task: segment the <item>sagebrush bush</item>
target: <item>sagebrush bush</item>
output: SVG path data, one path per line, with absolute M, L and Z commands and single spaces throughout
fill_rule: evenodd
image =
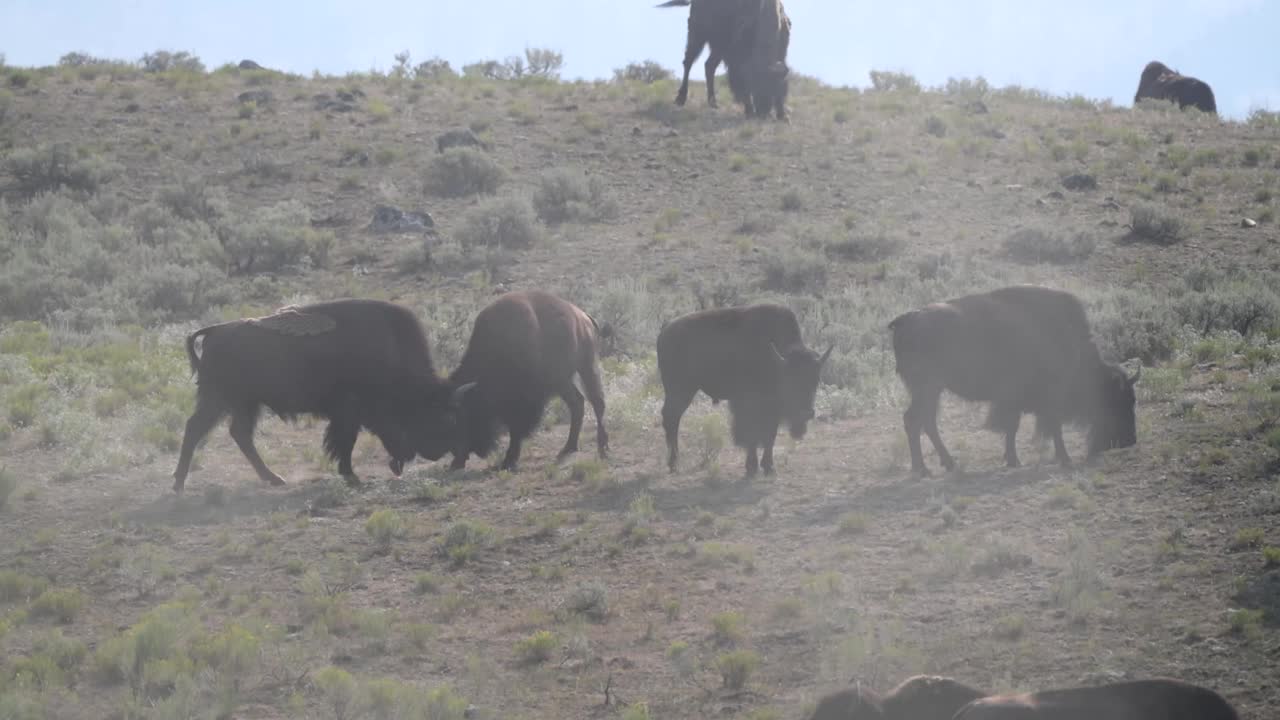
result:
M 1117 361 L 1133 358 L 1140 358 L 1144 365 L 1154 365 L 1169 359 L 1177 346 L 1179 322 L 1166 298 L 1155 297 L 1152 293 L 1135 290 L 1121 290 L 1110 295 L 1089 311 L 1094 336 L 1104 357 Z
M 559 639 L 551 631 L 541 630 L 517 642 L 515 648 L 516 657 L 522 664 L 540 664 L 549 660 L 559 645 Z
M 615 217 L 619 211 L 619 204 L 611 197 L 598 177 L 589 178 L 580 171 L 574 169 L 558 168 L 546 171 L 539 176 L 538 184 L 533 193 L 532 204 L 541 220 L 550 225 L 570 221 L 599 221 Z
M 195 73 L 205 73 L 205 67 L 200 58 L 186 51 L 172 52 L 164 50 L 158 50 L 151 53 L 144 54 L 138 62 L 144 72 L 156 73 L 174 71 L 181 71 Z
M 72 621 L 83 607 L 86 601 L 84 595 L 77 589 L 50 588 L 46 590 L 33 600 L 29 608 L 30 617 L 39 618 L 49 618 L 64 624 Z
M 1046 263 L 1062 265 L 1078 263 L 1082 261 L 1092 254 L 1097 244 L 1096 238 L 1087 233 L 1079 232 L 1068 234 L 1061 234 L 1036 228 L 1024 228 L 1014 232 L 1003 243 L 1005 253 L 1013 260 L 1024 263 Z
M 405 532 L 404 522 L 400 515 L 393 510 L 387 509 L 380 509 L 371 514 L 365 525 L 366 532 L 378 545 L 387 546 L 395 539 L 402 536 Z
M 921 88 L 919 81 L 910 74 L 898 72 L 871 70 L 869 74 L 873 89 L 881 92 L 898 91 L 916 93 L 920 92 Z
M 1154 206 L 1139 204 L 1131 208 L 1130 232 L 1134 239 L 1144 240 L 1162 245 L 1172 245 L 1184 241 L 1186 234 L 1185 222 L 1171 211 L 1158 209 Z
M 462 197 L 475 194 L 494 194 L 505 180 L 507 173 L 487 154 L 472 147 L 452 147 L 432 158 L 426 171 L 425 184 L 428 191 L 442 197 Z
M 479 248 L 498 248 L 510 250 L 526 249 L 540 241 L 543 233 L 533 208 L 527 200 L 517 197 L 502 197 L 483 202 L 466 213 L 461 226 L 455 233 L 455 238 L 464 249 L 470 251 Z
M 39 145 L 33 148 L 18 148 L 10 151 L 4 160 L 3 166 L 6 173 L 13 177 L 18 191 L 28 196 L 55 191 L 62 188 L 87 193 L 95 193 L 105 183 L 120 173 L 123 169 L 118 163 L 98 156 L 76 157 L 69 145 L 62 143 L 48 145 Z
M 825 259 L 820 256 L 791 248 L 778 252 L 772 253 L 762 261 L 764 289 L 791 293 L 820 291 L 827 283 L 827 265 Z
M 618 68 L 613 71 L 614 82 L 637 82 L 649 84 L 673 78 L 673 73 L 652 59 L 637 63 L 630 63 L 622 68 Z
M 219 234 L 227 263 L 232 274 L 246 274 L 281 271 L 292 268 L 326 267 L 333 240 L 332 234 L 316 230 L 310 226 L 308 210 L 301 202 L 290 200 L 253 210 L 246 216 L 225 221 L 220 225 Z
M 1173 303 L 1173 310 L 1182 324 L 1189 325 L 1203 335 L 1208 335 L 1216 331 L 1231 330 L 1246 338 L 1255 333 L 1271 333 L 1280 327 L 1280 297 L 1275 290 L 1275 284 L 1258 281 L 1234 281 L 1200 291 L 1188 292 Z
M 824 248 L 827 255 L 838 259 L 855 262 L 880 262 L 896 255 L 903 249 L 904 242 L 899 238 L 882 233 L 875 233 L 868 235 L 857 235 L 828 242 Z
M 759 665 L 760 659 L 756 653 L 748 650 L 737 650 L 720 655 L 716 660 L 716 667 L 721 675 L 724 688 L 732 690 L 739 690 L 743 688 Z

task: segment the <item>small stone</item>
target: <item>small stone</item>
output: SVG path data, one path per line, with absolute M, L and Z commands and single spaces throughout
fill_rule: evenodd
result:
M 1247 217 L 1242 219 L 1241 226 L 1245 228 L 1251 228 L 1256 227 L 1257 223 L 1255 220 Z

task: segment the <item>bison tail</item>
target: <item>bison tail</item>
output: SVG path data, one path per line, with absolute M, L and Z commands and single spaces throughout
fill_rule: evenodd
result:
M 188 335 L 185 345 L 189 362 L 193 375 L 199 374 L 201 357 L 196 353 L 196 343 L 197 339 L 211 332 L 217 326 L 209 326 L 198 330 Z

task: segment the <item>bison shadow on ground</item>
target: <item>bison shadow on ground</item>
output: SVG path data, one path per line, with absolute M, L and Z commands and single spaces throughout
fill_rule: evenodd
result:
M 654 477 L 643 476 L 619 483 L 611 489 L 580 498 L 574 505 L 575 509 L 597 511 L 625 511 L 633 498 L 642 493 L 652 496 L 654 509 L 666 519 L 676 521 L 693 518 L 698 512 L 706 510 L 719 510 L 756 505 L 772 492 L 768 478 L 746 481 L 738 479 L 720 479 L 715 481 L 693 480 L 682 476 L 660 476 L 659 487 L 654 487 Z M 681 479 L 669 481 L 670 477 Z
M 189 492 L 179 495 L 167 493 L 145 505 L 123 514 L 122 520 L 143 525 L 162 525 L 177 526 L 218 524 L 232 521 L 238 518 L 282 512 L 293 513 L 306 513 L 325 504 L 323 498 L 332 491 L 325 475 L 289 483 L 283 491 L 254 483 L 228 487 L 208 484 L 202 492 Z M 362 487 L 369 490 L 374 487 L 390 489 L 386 482 L 368 482 Z
M 1280 627 L 1280 569 L 1275 569 L 1263 573 L 1246 583 L 1244 587 L 1235 595 L 1234 600 L 1243 607 L 1263 611 L 1263 623 L 1272 627 Z

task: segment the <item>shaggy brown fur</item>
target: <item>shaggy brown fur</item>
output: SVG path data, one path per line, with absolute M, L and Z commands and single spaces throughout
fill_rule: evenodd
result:
M 890 324 L 897 370 L 912 398 L 903 418 L 915 474 L 927 475 L 920 444 L 920 431 L 927 434 L 947 471 L 956 465 L 939 436 L 936 420 L 941 392 L 946 389 L 967 400 L 992 403 L 987 427 L 1005 433 L 1007 466 L 1018 467 L 1015 438 L 1023 412 L 1037 415 L 1037 432 L 1053 438 L 1057 462 L 1070 464 L 1062 436 L 1062 423 L 1074 421 L 1090 425 L 1089 456 L 1111 448 L 1126 447 L 1136 443 L 1134 378 L 1127 377 L 1118 366 L 1103 362 L 1092 340 L 1084 308 L 1071 293 L 1035 286 L 1014 286 L 934 304 L 896 317 Z
M 461 469 L 472 452 L 484 458 L 495 448 L 499 427 L 506 426 L 511 440 L 501 468 L 515 469 L 524 439 L 536 429 L 549 398 L 559 396 L 570 410 L 569 438 L 558 456 L 562 458 L 578 450 L 579 435 L 584 418 L 584 397 L 572 381 L 576 373 L 596 416 L 598 454 L 607 456 L 608 436 L 604 422 L 605 400 L 597 365 L 598 338 L 610 335 L 609 326 L 600 327 L 587 313 L 568 301 L 538 290 L 508 292 L 483 309 L 476 317 L 468 346 L 459 364 L 447 381 L 462 412 L 457 431 L 447 447 L 453 454 L 452 468 Z
M 809 720 L 951 720 L 957 711 L 973 700 L 987 694 L 950 678 L 934 676 L 912 676 L 882 697 L 867 689 L 850 687 L 823 697 Z
M 814 414 L 813 403 L 821 369 L 832 349 L 820 357 L 804 346 L 795 314 L 787 308 L 771 304 L 726 308 L 694 312 L 674 320 L 662 329 L 657 338 L 657 358 L 665 396 L 662 414 L 669 454 L 668 467 L 674 472 L 677 461 L 680 418 L 700 390 L 715 401 L 729 400 L 735 444 L 746 449 L 746 475 L 751 478 L 762 466 L 766 474 L 773 473 L 773 447 L 779 425 L 785 420 L 793 437 L 801 438 Z M 757 449 L 763 447 L 763 461 L 757 459 Z
M 1230 704 L 1214 691 L 1177 680 L 1151 679 L 1099 686 L 1045 691 L 1020 695 L 993 696 L 975 700 L 956 714 L 954 720 L 1238 720 L 1238 714 Z
M 1134 98 L 1135 105 L 1143 98 L 1176 101 L 1181 109 L 1189 105 L 1208 113 L 1216 113 L 1216 102 L 1211 87 L 1206 83 L 1196 78 L 1183 75 L 1156 60 L 1147 64 L 1140 77 L 1140 82 Z
M 415 315 L 403 307 L 380 301 L 349 299 L 283 308 L 272 316 L 239 320 L 201 328 L 187 337 L 186 350 L 198 383 L 196 408 L 186 425 L 177 467 L 174 473 L 174 491 L 182 492 L 195 447 L 224 416 L 231 415 L 230 434 L 262 480 L 276 486 L 285 482 L 267 467 L 254 446 L 253 434 L 262 406 L 287 419 L 306 414 L 328 418 L 324 447 L 348 482 L 357 483 L 350 456 L 360 429 L 373 431 L 391 455 L 391 468 L 397 475 L 416 452 L 408 435 L 436 435 L 442 428 L 431 424 L 422 408 L 432 400 L 449 397 L 436 377 L 425 335 Z

